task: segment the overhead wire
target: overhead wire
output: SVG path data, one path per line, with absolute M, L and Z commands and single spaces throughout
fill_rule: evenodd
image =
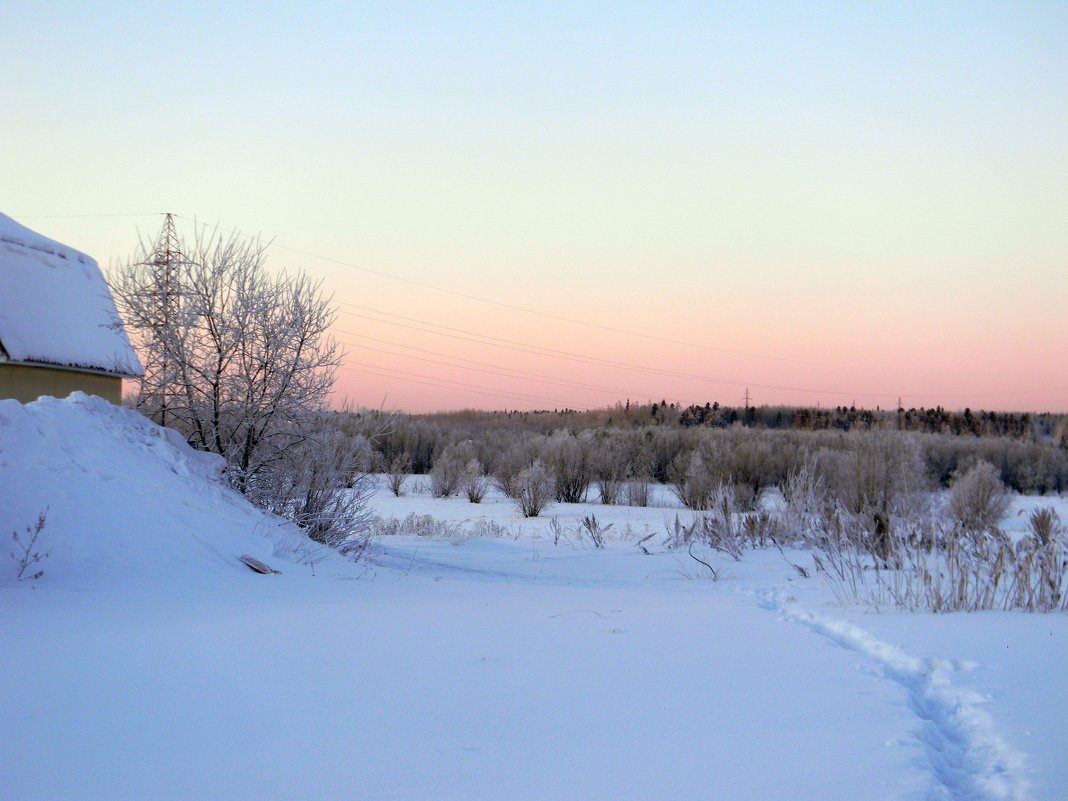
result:
M 501 338 L 464 331 L 472 336 L 447 332 L 464 330 L 448 326 L 430 325 L 447 330 L 439 332 L 417 326 L 350 312 L 354 316 L 388 325 L 473 343 L 534 355 L 545 356 L 584 364 L 607 367 L 645 374 L 651 374 L 730 386 L 801 392 L 809 394 L 880 398 L 894 397 L 893 393 L 846 392 L 838 390 L 824 390 L 769 384 L 709 376 L 644 366 L 639 366 L 617 361 L 581 355 L 527 344 Z M 411 320 L 416 319 L 398 315 L 392 315 L 404 319 Z M 342 333 L 347 333 L 342 329 L 335 329 Z
M 335 299 L 337 304 L 440 329 L 436 331 L 340 310 L 344 314 L 434 335 L 535 355 L 653 375 L 692 380 L 722 385 L 845 397 L 888 398 L 903 395 L 914 397 L 994 397 L 1018 394 L 1019 390 L 990 393 L 876 393 L 806 388 L 717 377 L 646 367 L 595 357 L 587 356 L 438 324 Z M 689 347 L 722 354 L 843 370 L 873 372 L 887 374 L 936 375 L 943 377 L 1002 378 L 1039 375 L 1034 372 L 983 374 L 890 369 L 855 365 L 851 366 L 726 348 L 651 334 L 570 317 L 506 302 L 403 276 L 282 244 L 271 239 L 267 246 L 394 281 L 497 307 L 589 328 L 666 344 Z M 106 218 L 162 216 L 165 212 L 24 215 L 21 219 L 72 218 Z M 260 238 L 216 225 L 212 227 L 222 232 L 251 239 Z M 1024 390 L 1028 394 L 1044 394 L 1065 389 L 1059 386 L 1035 390 Z M 570 384 L 542 376 L 527 379 L 562 385 Z M 174 216 L 206 228 L 209 224 L 180 214 Z M 613 391 L 590 384 L 581 388 L 597 391 Z M 489 373 L 500 366 L 487 365 L 480 371 Z M 648 393 L 633 393 L 639 398 Z
M 942 377 L 970 377 L 974 378 L 1019 377 L 1034 373 L 1007 373 L 983 374 L 872 367 L 865 365 L 844 365 L 828 362 L 732 349 L 701 343 L 661 336 L 570 317 L 494 299 L 407 277 L 286 245 L 271 239 L 268 246 L 331 264 L 348 268 L 397 282 L 430 290 L 484 304 L 580 326 L 672 345 L 683 346 L 723 354 L 825 368 L 886 374 L 931 375 Z M 174 213 L 177 218 L 186 220 L 202 227 L 211 227 L 223 232 L 252 239 L 259 237 L 216 226 Z
M 562 380 L 546 375 L 464 358 L 368 336 L 361 334 L 335 329 L 335 332 L 343 333 L 382 344 L 388 344 L 400 348 L 450 359 L 461 364 L 453 363 L 391 351 L 345 340 L 339 339 L 343 344 L 367 351 L 434 364 L 441 366 L 478 372 L 504 377 L 555 385 L 568 388 L 594 391 L 609 394 L 618 397 L 625 395 L 632 397 L 651 397 L 653 393 L 649 393 L 574 381 Z
M 522 393 L 503 392 L 498 389 L 444 379 L 429 380 L 423 375 L 395 369 L 378 365 L 371 365 L 360 362 L 349 361 L 338 368 L 344 371 L 358 372 L 433 386 L 444 389 L 466 391 L 475 391 L 481 394 L 528 402 L 532 401 L 553 403 L 558 406 L 569 406 L 573 404 L 549 397 Z M 386 375 L 372 371 L 386 371 Z
M 954 397 L 967 398 L 1001 397 L 1016 394 L 1019 390 L 992 393 L 866 392 L 816 389 L 709 376 L 638 365 L 568 352 L 457 328 L 355 304 L 344 304 L 409 322 L 401 323 L 355 312 L 340 312 L 354 317 L 405 329 L 530 355 L 535 355 L 598 366 L 730 386 L 797 392 L 806 394 L 889 399 L 905 396 L 916 398 Z M 1062 390 L 1068 387 L 1060 386 L 1026 391 L 1029 394 L 1040 394 Z M 655 393 L 618 390 L 632 397 L 652 397 Z M 336 332 L 359 337 L 376 338 L 343 329 L 334 328 Z M 491 367 L 498 367 L 481 362 L 474 362 Z M 431 328 L 410 324 L 417 323 Z M 433 328 L 444 329 L 437 332 Z
M 167 212 L 142 212 L 138 213 L 105 213 L 83 214 L 56 214 L 18 215 L 18 219 L 77 219 L 100 218 L 123 218 L 157 216 L 164 216 Z

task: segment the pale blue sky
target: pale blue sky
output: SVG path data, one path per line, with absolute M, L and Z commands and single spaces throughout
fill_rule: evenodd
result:
M 135 230 L 154 231 L 158 219 L 49 217 L 170 211 L 265 235 L 310 253 L 553 313 L 769 357 L 737 359 L 672 349 L 685 371 L 813 390 L 807 395 L 765 392 L 762 401 L 848 403 L 850 394 L 914 395 L 918 404 L 1068 406 L 1064 298 L 1068 295 L 1068 3 L 380 4 L 8 3 L 0 14 L 0 65 L 6 80 L 0 165 L 5 213 L 108 262 L 131 252 Z M 625 351 L 636 365 L 664 358 L 649 342 L 494 310 L 310 258 L 278 253 L 278 264 L 299 264 L 322 277 L 339 298 L 418 318 L 596 355 Z M 504 404 L 454 391 L 425 398 L 426 387 L 362 376 L 351 391 L 363 403 L 388 395 L 403 407 Z M 649 394 L 733 402 L 737 389 L 634 376 Z M 561 400 L 584 406 L 610 401 L 575 389 Z M 821 373 L 790 364 L 807 358 L 836 366 Z M 516 365 L 516 355 L 487 353 L 474 359 Z M 567 365 L 537 365 L 568 381 Z M 953 378 L 960 373 L 983 375 L 971 384 Z

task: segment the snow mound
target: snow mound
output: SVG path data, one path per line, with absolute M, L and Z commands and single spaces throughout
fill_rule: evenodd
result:
M 46 510 L 46 525 L 39 538 L 40 550 L 51 550 L 40 583 L 112 581 L 119 575 L 168 576 L 180 579 L 221 573 L 254 575 L 237 559 L 245 553 L 279 568 L 278 561 L 292 562 L 311 542 L 293 526 L 254 507 L 221 481 L 222 457 L 193 450 L 176 432 L 158 426 L 139 414 L 80 392 L 62 400 L 47 397 L 26 405 L 10 400 L 0 401 L 0 534 L 10 543 L 11 531 L 23 532 Z M 5 568 L 0 574 L 1 582 L 11 581 L 15 571 Z

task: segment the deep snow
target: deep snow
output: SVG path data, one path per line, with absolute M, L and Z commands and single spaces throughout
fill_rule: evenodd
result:
M 65 401 L 0 402 L 0 534 L 25 527 L 47 506 L 45 575 L 36 582 L 14 582 L 11 563 L 0 575 L 0 798 L 675 799 L 1061 799 L 1068 787 L 1063 719 L 1068 711 L 1067 616 L 999 612 L 934 616 L 837 608 L 816 579 L 802 580 L 776 551 L 748 552 L 740 563 L 715 556 L 720 582 L 662 540 L 677 509 L 552 505 L 539 520 L 524 520 L 495 493 L 483 505 L 378 491 L 373 503 L 384 518 L 426 513 L 455 524 L 446 537 L 382 537 L 369 559 L 356 565 L 314 548 L 296 530 L 253 509 L 217 482 L 219 463 L 131 412 L 77 394 Z M 597 551 L 574 535 L 576 521 L 590 512 L 612 527 L 608 549 Z M 245 552 L 284 571 L 260 577 L 236 561 Z M 547 527 L 554 515 L 571 537 L 554 546 Z M 651 532 L 647 555 L 634 542 Z

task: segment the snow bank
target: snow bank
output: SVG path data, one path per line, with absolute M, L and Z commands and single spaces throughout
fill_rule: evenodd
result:
M 121 325 L 111 294 L 96 262 L 85 254 L 35 233 L 0 213 L 0 342 L 11 360 L 102 370 L 126 376 L 141 375 L 142 368 Z
M 43 398 L 26 406 L 12 400 L 0 401 L 0 534 L 7 538 L 35 522 L 40 512 L 47 510 L 47 522 L 39 540 L 42 548 L 51 550 L 41 582 L 91 582 L 93 578 L 133 573 L 181 578 L 220 572 L 250 572 L 237 558 L 246 553 L 269 563 L 292 559 L 294 550 L 307 546 L 308 540 L 292 526 L 257 509 L 221 482 L 222 457 L 195 451 L 175 432 L 158 426 L 137 413 L 79 392 L 66 399 Z M 10 570 L 3 571 L 0 581 L 11 581 Z

